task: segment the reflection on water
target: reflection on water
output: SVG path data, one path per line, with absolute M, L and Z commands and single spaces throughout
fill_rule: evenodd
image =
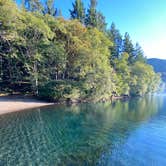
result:
M 99 166 L 116 165 L 166 165 L 166 113 L 164 109 L 166 106 L 166 96 L 158 96 L 156 97 L 150 97 L 142 99 L 135 99 L 125 102 L 118 101 L 112 104 L 108 103 L 86 104 L 82 104 L 74 106 L 63 106 L 65 105 L 47 107 L 40 109 L 36 109 L 29 111 L 14 113 L 0 116 L 0 165 L 18 166 L 25 165 L 55 166 L 57 165 L 61 166 L 65 165 L 74 166 L 95 165 Z

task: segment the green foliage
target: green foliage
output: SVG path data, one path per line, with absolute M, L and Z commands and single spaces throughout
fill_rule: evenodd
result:
M 96 29 L 89 29 L 88 34 L 87 36 L 90 42 L 90 46 L 89 47 L 91 52 L 90 56 L 86 59 L 88 66 L 86 66 L 86 69 L 89 69 L 85 72 L 85 76 L 83 78 L 85 79 L 85 83 L 84 84 L 87 89 L 86 89 L 90 98 L 92 98 L 95 100 L 99 100 L 102 98 L 108 98 L 114 89 L 114 82 L 113 84 L 114 77 L 112 69 L 109 64 L 109 45 L 110 47 L 112 43 L 106 38 L 104 34 L 100 32 Z
M 59 81 L 55 81 L 47 82 L 44 84 L 39 86 L 39 96 L 44 99 L 46 100 L 53 101 L 69 101 L 78 100 L 80 96 L 80 90 L 77 82 L 72 81 L 68 80 L 64 81 L 60 80 Z
M 97 8 L 97 0 L 91 0 L 90 2 L 90 6 L 87 12 L 86 16 L 85 23 L 87 27 L 94 27 L 103 32 L 107 31 L 106 30 L 106 27 L 107 25 L 105 21 L 105 17 L 104 16 L 101 12 L 97 11 L 96 6 Z
M 23 8 L 19 10 L 12 0 L 0 0 L 0 82 L 1 90 L 14 91 L 13 87 L 19 87 L 14 89 L 16 90 L 27 89 L 27 91 L 38 96 L 52 101 L 79 100 L 94 100 L 96 101 L 109 99 L 113 94 L 120 95 L 143 95 L 147 93 L 155 92 L 158 87 L 160 76 L 155 74 L 152 68 L 146 62 L 141 47 L 137 44 L 135 49 L 128 33 L 123 40 L 118 29 L 112 24 L 110 32 L 106 33 L 106 25 L 104 15 L 96 10 L 97 0 L 91 0 L 91 4 L 86 17 L 86 28 L 84 24 L 84 9 L 82 1 L 76 0 L 71 11 L 72 20 L 66 20 L 62 17 L 54 17 L 55 9 L 53 6 L 54 0 L 48 0 L 45 6 L 40 6 L 39 0 L 30 0 L 25 2 L 28 11 Z M 43 15 L 43 8 L 45 10 Z
M 80 0 L 75 0 L 75 3 L 71 4 L 73 5 L 73 10 L 70 10 L 70 14 L 72 19 L 77 19 L 82 23 L 84 24 L 85 20 L 85 11 L 83 2 Z
M 96 11 L 97 1 L 95 0 L 91 0 L 90 2 L 90 6 L 88 10 L 88 12 L 86 18 L 86 25 L 89 26 L 93 27 L 97 27 L 97 9 Z
M 144 63 L 138 62 L 136 62 L 131 68 L 131 87 L 130 94 L 134 96 L 138 96 L 137 95 L 141 96 L 147 93 L 156 91 L 157 87 L 158 89 L 157 85 L 159 85 L 160 81 L 159 75 L 155 74 L 153 70 L 152 66 L 148 65 Z
M 130 87 L 129 83 L 130 81 L 130 69 L 128 65 L 128 60 L 129 56 L 128 53 L 123 53 L 119 59 L 115 59 L 114 62 L 115 69 L 117 74 L 117 86 L 116 93 L 119 95 L 129 95 Z
M 123 44 L 122 51 L 128 53 L 129 57 L 129 63 L 133 63 L 135 58 L 134 55 L 134 47 L 131 39 L 130 38 L 129 34 L 127 33 L 125 33 L 124 40 L 123 39 Z
M 22 5 L 26 7 L 25 8 L 29 11 L 34 12 L 38 12 L 42 13 L 43 9 L 43 7 L 40 0 L 23 0 Z
M 153 66 L 155 72 L 162 74 L 161 75 L 162 80 L 165 85 L 166 81 L 166 60 L 161 59 L 151 58 L 152 59 L 147 59 L 147 62 L 148 64 Z M 164 89 L 165 91 L 165 88 Z
M 113 24 L 112 22 L 110 31 L 108 31 L 108 35 L 110 39 L 113 43 L 113 45 L 110 49 L 111 55 L 110 59 L 111 65 L 115 66 L 114 65 L 114 60 L 119 58 L 121 53 L 122 47 L 122 37 L 118 29 L 116 29 L 116 27 L 114 23 Z
M 146 63 L 146 58 L 144 57 L 144 53 L 140 45 L 138 44 L 140 43 L 136 43 L 134 51 L 134 57 L 135 57 L 134 61 L 139 61 L 144 63 L 145 61 Z
M 55 17 L 57 14 L 57 9 L 55 7 L 55 0 L 46 0 L 44 9 L 43 13 L 46 14 L 48 14 Z

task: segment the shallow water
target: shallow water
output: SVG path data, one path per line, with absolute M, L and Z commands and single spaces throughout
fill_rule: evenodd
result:
M 108 103 L 87 104 L 83 104 L 72 106 L 61 105 L 35 109 L 28 111 L 19 112 L 3 115 L 0 116 L 0 166 L 31 166 L 94 166 L 92 165 L 101 166 L 161 166 L 166 165 L 166 96 L 160 96 L 138 99 L 134 99 L 124 102 L 118 101 L 112 104 Z

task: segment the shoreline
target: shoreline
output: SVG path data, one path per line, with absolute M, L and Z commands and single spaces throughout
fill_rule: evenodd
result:
M 0 115 L 6 114 L 14 112 L 26 110 L 40 107 L 54 105 L 55 103 L 44 102 L 40 100 L 38 100 L 33 97 L 19 96 L 0 96 Z
M 30 109 L 37 108 L 41 107 L 54 105 L 57 104 L 64 104 L 64 102 L 58 102 L 56 103 L 52 102 L 48 102 L 37 99 L 35 99 L 37 98 L 32 96 L 14 95 L 6 95 L 8 96 L 3 95 L 5 96 L 0 96 L 0 116 L 6 114 L 14 112 L 24 111 Z M 115 96 L 111 98 L 110 102 L 117 101 L 115 100 L 129 99 L 129 97 L 119 96 Z M 71 101 L 70 104 L 83 103 L 81 102 L 75 101 Z M 106 102 L 109 100 L 103 100 L 99 102 Z M 87 102 L 89 101 L 85 101 L 83 102 Z

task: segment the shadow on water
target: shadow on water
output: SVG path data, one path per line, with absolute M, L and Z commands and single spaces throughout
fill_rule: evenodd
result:
M 29 111 L 13 113 L 0 116 L 0 165 L 38 165 L 43 166 L 48 165 L 50 166 L 57 165 L 61 166 L 66 165 L 72 166 L 79 165 L 79 166 L 86 165 L 129 165 L 124 160 L 125 154 L 129 151 L 121 151 L 120 148 L 128 148 L 128 141 L 131 137 L 137 140 L 135 132 L 140 129 L 144 131 L 144 126 L 150 123 L 162 114 L 165 115 L 163 110 L 166 105 L 165 97 L 149 97 L 134 99 L 126 102 L 118 101 L 112 104 L 108 103 L 86 104 L 81 104 L 73 106 L 67 106 L 63 105 L 34 109 Z M 130 163 L 137 163 L 139 162 L 131 160 Z M 166 155 L 166 151 L 165 153 L 162 155 Z

